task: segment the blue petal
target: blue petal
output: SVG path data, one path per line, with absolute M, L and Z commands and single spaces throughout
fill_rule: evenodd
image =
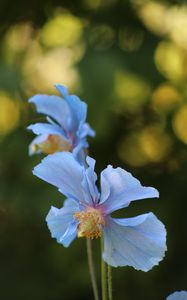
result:
M 71 128 L 72 131 L 74 131 L 78 129 L 80 123 L 85 121 L 87 113 L 87 104 L 79 99 L 77 96 L 73 95 L 68 95 L 68 90 L 62 85 L 57 85 L 59 84 L 55 85 L 58 90 L 62 95 L 65 101 L 68 105 L 70 109 L 71 113 L 71 125 L 69 124 Z
M 77 230 L 78 224 L 76 220 L 73 220 L 68 226 L 63 236 L 60 238 L 59 243 L 63 244 L 64 247 L 68 247 L 72 241 L 76 238 L 77 234 Z
M 64 98 L 66 98 L 68 95 L 68 89 L 64 86 L 60 84 L 55 84 L 56 89 L 58 90 L 63 97 Z
M 104 228 L 104 248 L 103 259 L 110 265 L 115 267 L 120 266 L 131 266 L 138 270 L 146 271 L 150 270 L 153 266 L 158 264 L 163 258 L 166 250 L 166 231 L 164 225 L 158 220 L 154 214 L 149 213 L 147 214 L 141 215 L 134 218 L 124 219 L 115 219 L 109 218 L 108 222 Z
M 94 173 L 95 164 L 95 160 L 92 158 L 88 156 L 86 157 L 86 161 L 88 165 L 86 169 L 85 170 L 85 175 L 82 183 L 85 188 L 85 199 L 86 199 L 88 203 L 94 204 L 98 203 L 99 195 L 99 193 L 96 184 L 97 176 L 95 172 Z
M 43 142 L 46 140 L 47 140 L 48 136 L 48 134 L 41 134 L 43 135 L 39 135 L 35 138 L 33 140 L 30 144 L 29 147 L 29 155 L 37 154 L 41 153 L 41 150 L 39 149 L 37 150 L 36 151 L 34 146 Z
M 89 135 L 89 136 L 94 137 L 95 137 L 96 133 L 95 132 L 90 126 L 88 123 L 84 123 L 83 125 L 82 123 L 82 127 L 81 125 L 77 134 L 80 138 L 83 138 Z
M 159 193 L 155 188 L 142 186 L 141 183 L 128 172 L 120 168 L 114 168 L 109 165 L 101 174 L 101 198 L 100 203 L 107 214 L 111 212 L 119 209 L 128 206 L 131 201 L 144 199 L 149 198 L 159 197 Z
M 85 168 L 87 167 L 86 162 L 86 154 L 84 148 L 85 148 L 85 144 L 81 142 L 73 149 L 72 153 L 77 161 Z
M 176 292 L 167 297 L 166 300 L 187 300 L 187 291 L 180 291 Z
M 68 199 L 64 202 L 64 206 L 60 209 L 53 207 L 52 206 L 46 218 L 47 224 L 53 238 L 56 238 L 57 242 L 64 245 L 66 247 L 68 247 L 72 241 L 73 240 L 74 240 L 77 234 L 77 223 L 73 216 L 75 212 L 79 211 L 79 207 L 77 203 L 72 199 Z
M 81 183 L 83 179 L 84 173 L 84 169 L 75 159 L 71 153 L 67 152 L 58 152 L 60 153 L 55 153 L 44 158 L 41 163 L 34 168 L 33 174 L 47 182 L 57 187 L 66 197 L 75 199 L 78 201 L 84 201 L 83 195 L 83 189 Z
M 57 125 L 58 124 L 54 121 L 53 120 L 53 119 L 48 116 L 46 116 L 46 120 L 51 124 L 53 125 Z
M 30 125 L 26 128 L 33 131 L 36 135 L 43 134 L 50 134 L 63 135 L 63 137 L 66 137 L 66 134 L 63 129 L 59 126 L 54 124 L 41 123 L 38 123 Z
M 66 197 L 75 199 L 75 200 L 84 205 L 87 205 L 90 199 L 91 204 L 91 197 L 89 194 L 90 192 L 88 188 L 87 184 L 84 184 L 85 168 L 78 163 L 71 152 L 59 152 L 54 154 L 50 155 L 43 159 L 41 163 L 34 168 L 33 174 L 47 182 L 57 187 Z
M 34 103 L 36 106 L 37 112 L 40 113 L 47 115 L 51 117 L 59 123 L 63 128 L 67 130 L 67 128 L 69 120 L 70 111 L 68 106 L 66 102 L 61 98 L 57 96 L 45 95 L 39 95 L 41 94 L 31 97 L 29 100 L 30 103 Z

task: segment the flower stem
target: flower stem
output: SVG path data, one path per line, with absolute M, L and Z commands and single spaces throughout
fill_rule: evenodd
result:
M 106 265 L 103 259 L 102 258 L 103 246 L 104 242 L 102 236 L 101 239 L 101 278 L 102 294 L 102 300 L 107 300 L 107 290 L 106 275 Z
M 86 238 L 87 249 L 88 263 L 89 269 L 91 280 L 92 286 L 94 297 L 95 300 L 99 300 L 98 291 L 95 275 L 95 271 L 94 267 L 92 251 L 91 239 L 90 238 Z
M 107 273 L 108 288 L 108 296 L 109 300 L 112 300 L 112 270 L 111 266 L 107 265 L 107 271 L 108 275 Z

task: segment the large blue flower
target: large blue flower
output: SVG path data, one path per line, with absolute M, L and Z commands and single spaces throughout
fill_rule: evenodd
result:
M 166 300 L 187 300 L 187 291 L 177 291 L 179 292 L 175 292 L 166 298 Z
M 117 210 L 128 206 L 131 201 L 157 197 L 159 196 L 158 191 L 151 187 L 145 187 L 135 178 L 131 174 L 120 168 L 114 168 L 109 165 L 101 174 L 101 192 L 100 194 L 95 184 L 97 177 L 94 171 L 95 160 L 89 157 L 85 158 L 89 167 L 85 168 L 79 164 L 71 153 L 65 152 L 50 155 L 44 159 L 39 165 L 35 167 L 33 173 L 40 178 L 57 187 L 67 198 L 62 209 L 51 207 L 46 219 L 52 237 L 56 238 L 58 242 L 67 248 L 77 235 L 79 237 L 97 238 L 103 235 L 104 239 L 104 247 L 103 258 L 110 266 L 132 266 L 136 269 L 145 271 L 149 270 L 163 259 L 166 248 L 166 231 L 164 226 L 156 217 L 153 213 L 148 213 L 131 218 L 112 218 L 111 213 Z
M 42 153 L 49 154 L 61 151 L 71 151 L 77 157 L 81 159 L 81 155 L 83 154 L 83 149 L 87 148 L 88 146 L 86 139 L 87 135 L 94 136 L 95 133 L 85 121 L 87 113 L 87 104 L 74 95 L 68 95 L 68 90 L 64 86 L 60 85 L 56 85 L 56 87 L 61 94 L 63 99 L 61 97 L 52 95 L 36 95 L 30 98 L 28 102 L 36 104 L 35 105 L 38 113 L 43 113 L 41 114 L 47 115 L 47 119 L 48 123 L 39 123 L 32 125 L 28 126 L 28 129 L 32 130 L 37 136 L 32 142 L 29 147 L 29 154 L 39 153 L 44 152 Z

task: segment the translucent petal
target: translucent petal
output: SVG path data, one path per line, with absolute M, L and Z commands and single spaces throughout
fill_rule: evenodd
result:
M 66 197 L 75 199 L 77 201 L 81 204 L 85 205 L 92 204 L 92 200 L 88 186 L 87 182 L 85 180 L 86 173 L 84 167 L 80 165 L 74 157 L 72 153 L 68 152 L 57 152 L 44 158 L 41 163 L 34 168 L 33 174 L 42 179 L 52 184 L 58 188 Z
M 38 134 L 36 135 L 43 134 L 52 134 L 63 135 L 63 137 L 66 137 L 66 133 L 65 132 L 60 126 L 52 124 L 42 123 L 38 123 L 30 125 L 26 128 L 33 131 L 33 133 Z
M 71 153 L 67 152 L 58 152 L 48 156 L 42 160 L 42 162 L 33 169 L 33 174 L 47 182 L 57 187 L 66 197 L 75 199 L 80 202 L 84 202 L 84 187 L 82 187 L 81 183 L 83 180 L 84 173 L 84 169 L 75 159 Z
M 73 220 L 68 226 L 63 236 L 60 238 L 59 243 L 63 244 L 64 247 L 68 247 L 72 241 L 76 238 L 77 234 L 77 230 L 78 222 L 77 224 L 76 220 Z
M 77 202 L 72 199 L 68 199 L 64 202 L 64 206 L 60 209 L 53 207 L 52 206 L 46 218 L 47 224 L 53 238 L 56 238 L 57 242 L 64 245 L 66 247 L 68 247 L 72 241 L 76 237 L 77 227 L 77 223 L 73 216 L 75 212 L 79 211 L 79 207 L 77 203 Z
M 164 225 L 158 220 L 154 214 L 149 213 L 147 214 L 141 215 L 134 218 L 124 219 L 115 219 L 109 218 L 107 223 L 104 229 L 104 248 L 103 259 L 110 265 L 115 267 L 120 266 L 131 266 L 138 270 L 146 271 L 150 270 L 153 266 L 158 264 L 163 258 L 166 250 L 166 231 Z
M 70 110 L 67 103 L 60 97 L 51 95 L 42 95 L 38 94 L 30 98 L 29 101 L 30 103 L 34 103 L 36 106 L 37 112 L 40 113 L 44 114 L 51 117 L 55 120 L 66 130 L 67 130 L 68 123 L 70 114 Z
M 58 90 L 62 95 L 65 101 L 68 105 L 71 112 L 71 124 L 68 125 L 71 126 L 71 130 L 74 131 L 74 130 L 78 130 L 79 124 L 85 122 L 86 117 L 87 113 L 87 104 L 79 99 L 80 98 L 75 95 L 68 95 L 68 90 L 62 85 L 57 85 L 59 84 L 55 85 Z
M 87 202 L 93 204 L 94 204 L 98 203 L 99 199 L 99 193 L 96 184 L 97 176 L 95 172 L 94 173 L 95 164 L 95 160 L 92 158 L 88 156 L 86 157 L 87 167 L 85 170 L 85 175 L 83 179 L 83 183 L 82 183 L 85 188 L 85 199 L 87 199 Z
M 155 188 L 142 186 L 140 182 L 128 172 L 120 168 L 114 168 L 109 165 L 101 174 L 101 198 L 100 203 L 107 214 L 111 212 L 128 206 L 131 201 L 144 199 L 148 198 L 159 197 L 159 193 Z
M 187 300 L 187 291 L 177 291 L 179 292 L 175 292 L 167 297 L 166 300 Z
M 84 150 L 85 146 L 85 144 L 80 141 L 80 143 L 73 149 L 72 153 L 77 161 L 85 168 L 87 167 L 86 162 L 86 154 Z
M 49 134 L 41 134 L 43 135 L 39 135 L 35 138 L 33 140 L 30 144 L 29 147 L 29 155 L 37 154 L 41 153 L 41 150 L 39 149 L 36 150 L 35 145 L 39 144 L 45 141 L 46 139 L 47 141 L 48 135 Z
M 81 138 L 83 138 L 89 135 L 89 136 L 94 137 L 95 137 L 96 133 L 95 132 L 90 126 L 88 123 L 84 123 L 79 129 L 78 133 L 76 134 Z

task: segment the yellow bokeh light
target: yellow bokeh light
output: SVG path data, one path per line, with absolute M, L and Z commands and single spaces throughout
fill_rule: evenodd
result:
M 180 7 L 178 6 L 174 6 L 170 11 L 170 24 L 171 28 L 170 32 L 170 36 L 173 41 L 175 41 L 175 43 L 184 48 L 187 49 L 187 29 L 186 31 L 187 25 L 187 6 L 185 5 L 181 5 Z
M 19 55 L 24 51 L 26 51 L 33 39 L 34 31 L 32 25 L 29 23 L 21 23 L 13 26 L 8 30 L 5 36 L 3 46 L 4 52 L 4 56 L 7 62 L 11 63 L 15 62 L 16 58 L 20 59 Z
M 141 77 L 135 74 L 118 71 L 115 75 L 115 90 L 116 94 L 124 108 L 134 111 L 139 109 L 147 100 L 150 95 L 151 91 L 151 88 L 149 84 Z
M 175 81 L 179 81 L 183 79 L 184 75 L 184 65 L 183 54 L 181 50 L 174 44 L 170 42 L 161 42 L 157 48 L 156 50 L 155 57 L 155 62 L 158 69 L 161 73 L 169 79 Z
M 140 167 L 145 165 L 149 162 L 148 161 L 140 146 L 139 139 L 139 135 L 135 133 L 132 133 L 132 134 L 123 140 L 121 142 L 118 147 L 118 154 L 121 160 L 130 165 L 136 167 Z
M 74 61 L 74 53 L 71 49 L 65 48 L 57 48 L 50 51 L 44 53 L 37 43 L 27 54 L 23 66 L 24 81 L 27 88 L 33 92 L 50 92 L 53 87 L 55 83 L 63 82 L 63 84 L 71 88 L 75 88 L 79 81 L 79 76 L 78 72 L 73 63 Z
M 163 83 L 165 84 L 162 84 L 153 92 L 152 97 L 152 104 L 155 109 L 159 112 L 168 112 L 175 108 L 181 101 L 181 96 L 177 90 L 176 91 L 175 87 L 168 83 Z
M 171 6 L 166 3 L 159 1 L 160 2 L 152 1 L 142 1 L 140 5 L 138 0 L 134 0 L 137 11 L 142 20 L 147 27 L 153 32 L 160 35 L 165 35 L 181 48 L 187 49 L 187 6 L 186 4 L 180 5 L 171 5 Z
M 81 38 L 83 30 L 83 21 L 67 12 L 62 12 L 57 14 L 54 18 L 47 22 L 41 30 L 39 34 L 40 39 L 37 38 L 33 39 L 26 51 L 22 57 L 22 64 L 21 64 L 24 81 L 23 85 L 29 95 L 36 92 L 53 92 L 53 84 L 62 82 L 70 88 L 76 88 L 80 81 L 78 70 L 75 65 L 81 59 L 85 52 L 85 45 Z M 48 50 L 43 46 L 49 46 Z
M 79 18 L 78 18 L 67 12 L 62 13 L 58 14 L 57 15 L 46 23 L 41 31 L 41 40 L 44 45 L 48 47 L 55 47 L 64 46 L 69 47 L 75 44 L 79 41 L 82 36 L 83 30 L 84 24 L 83 26 L 83 21 Z
M 143 129 L 140 135 L 140 146 L 143 152 L 146 156 L 149 161 L 154 162 L 159 162 L 166 158 L 168 155 L 171 149 L 172 143 L 170 136 L 166 134 L 163 130 L 163 129 L 156 125 L 152 125 L 154 126 L 149 126 Z
M 187 105 L 182 106 L 180 109 L 176 114 L 173 119 L 172 123 L 174 131 L 177 137 L 183 142 L 187 144 Z
M 18 102 L 12 99 L 8 94 L 3 91 L 0 91 L 0 134 L 3 135 L 8 133 L 12 131 L 18 125 L 20 113 Z
M 139 6 L 139 5 L 137 6 L 140 16 L 144 22 L 147 27 L 157 34 L 165 34 L 167 33 L 169 29 L 168 18 L 169 7 L 168 7 L 164 4 L 158 2 L 146 1 Z
M 123 140 L 119 145 L 118 150 L 118 154 L 121 160 L 131 165 L 136 167 L 140 167 L 146 165 L 150 163 L 158 163 L 166 159 L 170 152 L 172 147 L 172 141 L 170 137 L 163 130 L 160 126 L 156 125 L 151 125 L 144 128 L 138 132 L 131 134 Z

